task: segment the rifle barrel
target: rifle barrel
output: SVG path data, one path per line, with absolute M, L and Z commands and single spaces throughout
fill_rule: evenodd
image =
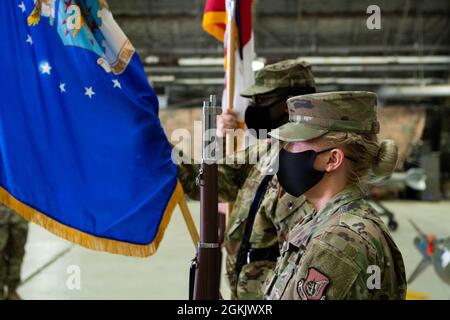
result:
M 216 101 L 215 96 L 211 96 L 209 101 L 205 101 L 203 107 L 203 144 L 202 161 L 199 180 L 200 186 L 200 202 L 201 206 L 200 219 L 200 241 L 198 247 L 198 268 L 196 272 L 194 291 L 194 300 L 218 300 L 220 297 L 220 248 L 218 236 L 218 179 L 216 157 L 213 145 L 217 144 L 215 132 L 216 128 L 216 116 L 220 113 L 220 109 L 216 107 Z

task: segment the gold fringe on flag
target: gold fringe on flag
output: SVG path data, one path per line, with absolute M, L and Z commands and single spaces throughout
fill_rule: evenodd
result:
M 128 256 L 141 257 L 146 257 L 155 253 L 158 248 L 171 217 L 174 209 L 184 196 L 183 188 L 178 180 L 176 187 L 166 208 L 154 240 L 149 244 L 145 245 L 141 245 L 123 242 L 99 237 L 71 228 L 51 218 L 31 207 L 21 202 L 8 193 L 4 188 L 0 187 L 0 202 L 11 208 L 27 220 L 31 221 L 39 225 L 58 236 L 72 242 L 93 250 L 101 251 Z

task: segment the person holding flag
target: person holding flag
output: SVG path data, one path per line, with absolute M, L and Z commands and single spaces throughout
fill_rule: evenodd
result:
M 263 156 L 257 164 L 250 164 L 248 160 L 262 150 L 267 150 L 271 140 L 262 139 L 255 145 L 229 156 L 240 164 L 232 164 L 227 160 L 219 166 L 218 186 L 219 200 L 225 202 L 234 202 L 233 210 L 229 215 L 225 233 L 226 263 L 226 271 L 230 286 L 232 299 L 263 299 L 262 286 L 269 271 L 273 270 L 277 258 L 280 254 L 280 247 L 291 227 L 303 217 L 310 207 L 303 197 L 293 197 L 285 193 L 280 187 L 276 178 L 264 171 L 264 162 L 271 158 L 270 153 Z M 218 119 L 218 136 L 225 136 L 225 129 L 237 129 L 240 117 L 248 128 L 268 131 L 288 121 L 286 99 L 292 96 L 315 92 L 315 84 L 310 65 L 304 61 L 288 60 L 264 67 L 257 73 L 255 83 L 241 90 L 241 99 L 250 102 L 250 107 L 239 105 L 239 112 L 225 111 Z M 225 8 L 225 1 L 207 1 L 203 23 L 204 29 L 220 40 L 224 38 L 225 30 L 229 30 Z M 199 172 L 199 165 L 180 164 L 178 176 L 186 193 L 192 199 L 199 199 L 199 189 L 195 182 Z M 241 10 L 234 13 L 240 17 L 241 25 L 251 21 L 251 10 L 246 10 L 248 16 L 243 16 Z M 238 1 L 235 7 L 241 9 L 245 3 L 251 9 L 251 1 Z M 227 99 L 223 99 L 224 107 Z
M 284 192 L 275 177 L 267 173 L 264 163 L 273 159 L 273 152 L 279 153 L 276 149 L 265 154 L 260 151 L 270 150 L 271 141 L 267 139 L 260 139 L 257 144 L 229 156 L 236 161 L 225 159 L 224 163 L 218 166 L 218 183 L 219 201 L 234 202 L 233 210 L 229 216 L 225 232 L 226 271 L 230 286 L 232 299 L 263 299 L 262 286 L 269 271 L 274 268 L 282 244 L 292 226 L 302 219 L 310 207 L 303 197 L 294 197 Z M 251 97 L 251 105 L 246 113 L 246 126 L 268 131 L 288 121 L 286 100 L 292 96 L 315 92 L 315 84 L 310 65 L 302 61 L 289 60 L 266 66 L 256 74 L 256 83 L 241 94 L 246 97 Z M 192 199 L 199 200 L 199 188 L 195 182 L 199 172 L 199 165 L 180 164 L 178 176 L 186 194 Z M 254 158 L 257 153 L 260 157 L 257 164 L 252 164 L 248 161 Z M 223 116 L 219 116 L 219 122 L 225 123 Z M 258 202 L 255 193 L 260 195 Z

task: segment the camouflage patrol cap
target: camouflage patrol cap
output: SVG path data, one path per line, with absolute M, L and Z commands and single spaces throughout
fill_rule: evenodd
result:
M 289 142 L 298 141 L 307 141 L 321 136 L 330 131 L 334 131 L 364 133 L 370 133 L 375 134 L 379 132 L 379 123 L 377 120 L 377 98 L 375 93 L 359 91 L 344 91 L 340 92 L 328 92 L 298 96 L 288 99 L 287 102 L 289 113 L 289 122 L 275 130 L 268 133 L 273 137 L 280 140 Z
M 241 93 L 241 96 L 248 98 L 257 95 L 268 93 L 279 88 L 300 87 L 308 87 L 315 88 L 315 83 L 310 64 L 304 61 L 294 59 L 290 59 L 266 66 L 257 72 L 255 80 L 255 84 L 249 87 Z

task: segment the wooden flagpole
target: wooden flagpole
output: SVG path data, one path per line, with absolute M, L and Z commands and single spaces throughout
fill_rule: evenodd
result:
M 195 248 L 197 249 L 197 245 L 199 241 L 199 234 L 192 217 L 192 215 L 188 207 L 185 199 L 184 195 L 178 204 L 182 213 L 184 219 Z
M 233 0 L 231 0 L 230 4 L 230 9 L 228 12 L 228 22 L 229 28 L 227 46 L 227 66 L 226 70 L 227 100 L 227 107 L 230 111 L 234 109 L 235 78 L 235 57 L 236 45 L 237 29 L 235 17 L 235 8 L 236 2 Z M 233 154 L 236 150 L 236 140 L 233 133 L 226 133 L 226 155 Z M 233 203 L 227 203 L 227 207 L 226 222 L 233 209 Z

